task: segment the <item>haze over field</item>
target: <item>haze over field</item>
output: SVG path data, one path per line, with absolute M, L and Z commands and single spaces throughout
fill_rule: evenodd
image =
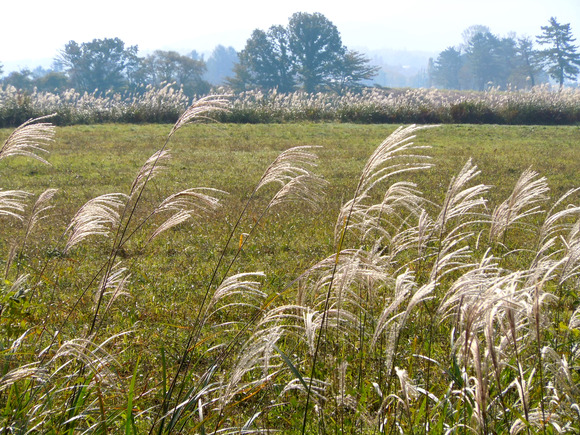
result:
M 456 0 L 411 0 L 404 2 L 380 2 L 375 5 L 332 2 L 328 0 L 297 0 L 273 5 L 265 0 L 208 2 L 196 3 L 180 0 L 151 4 L 141 2 L 104 0 L 94 7 L 71 0 L 56 0 L 52 2 L 30 0 L 25 7 L 21 3 L 9 2 L 3 5 L 4 22 L 0 29 L 1 38 L 3 42 L 0 57 L 5 73 L 23 68 L 49 67 L 53 60 L 68 41 L 86 42 L 96 38 L 118 37 L 129 45 L 138 45 L 140 53 L 147 53 L 157 49 L 176 50 L 184 54 L 196 50 L 201 53 L 208 52 L 219 44 L 241 50 L 254 29 L 266 29 L 275 24 L 287 24 L 289 16 L 298 11 L 322 13 L 336 25 L 347 47 L 371 53 L 380 50 L 418 51 L 437 54 L 449 46 L 456 46 L 462 42 L 461 34 L 467 27 L 478 24 L 488 26 L 493 33 L 503 35 L 514 32 L 519 36 L 535 37 L 554 15 L 560 23 L 570 23 L 578 44 L 580 32 L 580 2 L 576 0 L 490 0 L 485 3 Z

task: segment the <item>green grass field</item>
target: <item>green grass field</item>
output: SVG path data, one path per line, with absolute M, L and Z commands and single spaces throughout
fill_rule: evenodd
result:
M 316 170 L 328 183 L 318 210 L 291 201 L 260 216 L 276 189 L 268 185 L 252 197 L 225 255 L 233 259 L 244 234 L 252 233 L 227 274 L 260 271 L 264 301 L 256 304 L 262 309 L 296 303 L 299 288 L 289 285 L 309 268 L 337 251 L 334 233 L 339 210 L 354 194 L 361 171 L 372 152 L 398 126 L 388 125 L 320 124 L 305 123 L 276 125 L 193 124 L 180 129 L 168 144 L 172 156 L 165 169 L 147 184 L 135 223 L 170 194 L 193 187 L 215 188 L 222 205 L 212 216 L 195 218 L 164 233 L 150 243 L 145 242 L 160 221 L 153 219 L 144 224 L 116 255 L 130 274 L 125 290 L 98 321 L 97 334 L 89 337 L 96 344 L 125 331 L 107 349 L 117 361 L 110 363 L 117 385 L 93 382 L 85 370 L 57 386 L 70 392 L 54 399 L 55 415 L 47 416 L 42 430 L 61 434 L 73 429 L 146 431 L 157 422 L 163 394 L 176 370 L 222 249 L 240 213 L 266 168 L 282 151 L 295 146 L 313 145 L 318 158 Z M 0 177 L 2 190 L 21 189 L 37 195 L 49 187 L 58 189 L 49 218 L 41 221 L 20 254 L 8 263 L 10 247 L 23 231 L 16 220 L 0 216 L 2 228 L 0 270 L 6 270 L 2 304 L 8 308 L 9 289 L 18 274 L 25 273 L 41 283 L 32 290 L 23 310 L 4 310 L 1 319 L 4 366 L 1 376 L 26 363 L 59 332 L 58 343 L 85 335 L 94 317 L 99 270 L 110 256 L 112 238 L 92 237 L 65 253 L 62 237 L 71 218 L 87 200 L 106 193 L 129 193 L 133 179 L 145 161 L 164 144 L 171 125 L 91 125 L 58 128 L 47 158 L 51 167 L 21 156 L 0 161 Z M 349 346 L 367 333 L 362 326 L 350 331 L 346 343 L 331 333 L 322 346 L 315 375 L 333 385 L 350 385 L 339 393 L 356 398 L 356 406 L 339 405 L 335 389 L 324 399 L 303 399 L 283 389 L 290 381 L 310 377 L 312 355 L 290 336 L 284 336 L 276 343 L 284 354 L 265 381 L 250 383 L 258 368 L 242 372 L 239 387 L 224 406 L 216 399 L 206 405 L 205 415 L 196 401 L 173 430 L 210 433 L 217 428 L 240 427 L 251 419 L 251 428 L 275 428 L 298 433 L 307 407 L 309 433 L 359 430 L 363 433 L 389 433 L 386 426 L 397 423 L 404 432 L 422 425 L 424 417 L 443 428 L 470 424 L 482 433 L 494 431 L 492 422 L 499 395 L 491 385 L 488 399 L 490 416 L 473 410 L 480 404 L 477 393 L 448 409 L 396 392 L 399 380 L 386 380 L 395 370 L 381 372 L 388 340 L 383 337 L 378 350 L 365 345 Z M 548 180 L 552 201 L 580 184 L 580 126 L 444 125 L 418 132 L 414 144 L 431 147 L 416 152 L 431 157 L 432 168 L 389 178 L 389 183 L 411 180 L 429 201 L 442 205 L 450 182 L 471 157 L 482 173 L 471 183 L 493 186 L 485 196 L 487 213 L 509 196 L 521 173 L 530 167 Z M 462 371 L 447 343 L 453 327 L 461 329 L 460 320 L 439 319 L 441 326 L 426 332 L 433 300 L 423 300 L 397 340 L 400 350 L 394 358 L 418 384 L 430 389 L 442 401 L 453 376 L 412 356 L 420 353 Z M 183 385 L 196 383 L 211 364 L 214 346 L 238 343 L 232 361 L 244 347 L 243 325 L 259 313 L 249 300 L 237 300 L 233 305 L 217 311 L 193 345 L 188 373 L 184 373 Z M 34 401 L 14 398 L 30 397 L 34 382 L 27 378 L 0 391 L 3 424 L 32 429 L 24 423 Z M 532 247 L 533 233 L 514 229 L 492 251 L 499 257 L 516 246 Z M 379 315 L 391 284 L 378 285 L 372 304 L 361 295 L 365 319 Z M 522 414 L 514 388 L 502 397 L 513 399 L 502 416 L 511 428 Z M 577 304 L 575 283 L 562 301 L 560 321 L 569 321 Z M 501 265 L 508 270 L 533 261 L 535 254 L 524 251 Z M 510 353 L 501 374 L 507 384 L 521 375 Z M 552 310 L 546 317 L 546 341 L 554 344 L 558 333 Z M 372 247 L 372 242 L 347 233 L 343 248 Z M 410 262 L 419 286 L 429 281 L 429 273 L 421 275 L 423 263 Z M 80 406 L 80 394 L 72 391 L 85 383 L 93 396 Z M 449 282 L 438 282 L 441 298 L 452 285 L 453 272 L 448 273 Z M 21 353 L 11 351 L 11 345 L 25 333 Z M 76 424 L 57 414 L 82 415 Z M 538 353 L 523 346 L 521 352 L 533 359 Z M 216 384 L 227 382 L 228 374 L 216 374 Z M 535 405 L 544 403 L 543 395 L 534 390 Z M 436 216 L 437 205 L 425 203 L 425 209 Z M 371 199 L 380 201 L 385 188 L 371 194 Z M 533 215 L 528 223 L 541 223 L 543 215 Z M 4 141 L 13 130 L 0 130 L 0 140 Z M 222 339 L 214 325 L 229 331 Z M 471 363 L 465 363 L 465 372 L 472 376 Z M 385 397 L 372 396 L 378 387 Z M 478 259 L 485 252 L 477 243 Z M 524 374 L 530 377 L 537 362 Z M 235 373 L 234 362 L 225 373 Z M 569 201 L 578 204 L 578 194 Z M 223 264 L 218 275 L 227 272 Z M 376 326 L 381 320 L 367 321 Z

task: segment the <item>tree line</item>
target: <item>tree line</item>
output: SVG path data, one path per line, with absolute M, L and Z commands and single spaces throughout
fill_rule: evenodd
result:
M 552 78 L 561 88 L 567 80 L 575 80 L 580 71 L 580 55 L 571 33 L 570 24 L 561 24 L 552 16 L 547 26 L 541 26 L 542 33 L 535 38 L 538 48 L 534 48 L 534 41 L 529 37 L 516 38 L 515 36 L 502 37 L 495 35 L 485 26 L 472 26 L 463 33 L 464 43 L 458 47 L 449 47 L 440 53 L 435 61 L 430 60 L 429 75 L 434 86 L 451 89 L 469 89 L 484 90 L 491 87 L 507 88 L 513 86 L 520 88 L 528 88 Z
M 343 91 L 347 88 L 362 86 L 364 80 L 370 80 L 379 69 L 372 66 L 363 54 L 348 49 L 343 45 L 337 27 L 321 14 L 296 13 L 290 19 L 287 27 L 273 26 L 267 31 L 255 30 L 240 53 L 229 47 L 218 46 L 206 62 L 195 50 L 186 56 L 174 51 L 158 50 L 143 57 L 138 56 L 138 46 L 128 46 L 118 38 L 95 39 L 90 42 L 69 41 L 59 53 L 49 71 L 40 68 L 33 71 L 26 69 L 11 73 L 1 81 L 6 85 L 11 85 L 23 90 L 58 91 L 70 88 L 83 92 L 137 92 L 149 85 L 157 86 L 168 83 L 181 88 L 187 96 L 207 94 L 212 85 L 227 84 L 235 91 L 254 89 L 266 90 L 276 88 L 285 93 L 300 89 L 310 92 L 325 90 Z
M 206 94 L 213 85 L 222 83 L 229 74 L 238 58 L 236 50 L 232 47 L 216 46 L 207 61 L 195 50 L 185 56 L 175 51 L 157 50 L 143 57 L 138 56 L 138 46 L 127 46 L 120 38 L 105 38 L 83 43 L 69 41 L 54 60 L 52 68 L 47 70 L 39 67 L 33 70 L 26 69 L 9 73 L 2 81 L 4 85 L 10 85 L 29 92 L 35 88 L 40 91 L 59 92 L 71 88 L 81 92 L 97 93 L 114 92 L 139 92 L 145 89 L 147 85 L 159 86 L 165 83 L 182 88 L 184 93 L 189 96 Z
M 207 60 L 194 50 L 186 56 L 174 51 L 157 50 L 145 56 L 139 56 L 138 46 L 127 46 L 118 38 L 95 39 L 90 42 L 79 43 L 71 41 L 59 52 L 50 70 L 38 69 L 12 72 L 2 79 L 2 83 L 27 91 L 35 88 L 40 91 L 58 92 L 70 88 L 91 93 L 122 92 L 138 93 L 150 86 L 171 85 L 181 89 L 188 96 L 207 94 L 213 85 L 226 85 L 236 92 L 258 89 L 265 91 L 275 89 L 282 94 L 299 90 L 307 92 L 331 91 L 339 94 L 373 85 L 373 79 L 379 71 L 364 54 L 347 48 L 343 43 L 337 27 L 321 13 L 299 13 L 292 14 L 286 26 L 274 25 L 267 30 L 255 29 L 240 52 L 231 47 L 217 46 Z M 501 37 L 494 34 L 485 26 L 470 26 L 463 34 L 464 44 L 443 50 L 435 60 L 430 59 L 427 69 L 425 86 L 454 89 L 471 89 L 482 90 L 492 87 L 507 88 L 511 86 L 527 88 L 552 79 L 561 86 L 568 80 L 575 80 L 579 73 L 580 57 L 569 24 L 559 24 L 555 18 L 550 18 L 549 25 L 541 27 L 543 33 L 536 37 L 537 49 L 531 38 Z

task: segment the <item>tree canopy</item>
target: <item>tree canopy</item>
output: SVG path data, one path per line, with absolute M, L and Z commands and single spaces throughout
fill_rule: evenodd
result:
M 138 46 L 126 47 L 123 41 L 118 38 L 106 38 L 104 39 L 94 39 L 93 41 L 79 44 L 74 41 L 70 41 L 61 52 L 57 60 L 66 72 L 72 85 L 78 90 L 92 92 L 98 89 L 102 91 L 113 90 L 122 90 L 128 88 L 128 73 L 137 66 L 139 60 L 137 56 Z
M 549 21 L 549 25 L 541 27 L 543 33 L 536 38 L 538 43 L 547 47 L 539 52 L 539 57 L 546 68 L 549 75 L 556 80 L 561 88 L 566 79 L 575 79 L 580 71 L 580 55 L 577 51 L 578 47 L 572 44 L 575 40 L 571 33 L 570 24 L 559 24 L 553 16 Z
M 369 61 L 360 53 L 348 50 L 343 44 L 336 26 L 320 13 L 312 14 L 299 12 L 292 15 L 286 28 L 277 24 L 266 31 L 255 29 L 239 56 L 239 61 L 234 70 L 235 74 L 228 82 L 237 90 L 244 90 L 252 88 L 270 89 L 275 88 L 282 92 L 288 92 L 299 89 L 309 92 L 332 89 L 340 91 L 345 87 L 357 86 L 376 75 L 377 69 L 369 65 Z

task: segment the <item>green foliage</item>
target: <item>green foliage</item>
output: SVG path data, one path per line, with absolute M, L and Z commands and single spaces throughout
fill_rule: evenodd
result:
M 67 251 L 60 237 L 82 205 L 106 192 L 128 192 L 152 166 L 143 165 L 166 138 L 170 125 L 97 125 L 60 128 L 50 153 L 51 168 L 20 157 L 0 161 L 4 189 L 42 191 L 49 185 L 66 193 L 51 199 L 50 217 L 39 221 L 21 254 L 3 265 L 9 279 L 2 284 L 3 367 L 0 376 L 0 426 L 16 432 L 47 432 L 204 433 L 278 430 L 296 434 L 305 423 L 306 433 L 417 431 L 460 431 L 499 433 L 526 431 L 576 430 L 577 373 L 567 368 L 577 366 L 580 322 L 576 257 L 564 252 L 577 246 L 578 192 L 565 193 L 578 183 L 578 127 L 448 125 L 419 131 L 414 146 L 400 130 L 392 137 L 393 125 L 305 124 L 272 125 L 193 124 L 170 135 L 173 159 L 162 159 L 166 172 L 153 171 L 133 216 L 135 232 L 117 249 L 111 279 L 102 286 L 116 237 L 93 234 Z M 321 207 L 314 212 L 298 199 L 270 208 L 271 198 L 280 192 L 273 184 L 255 189 L 261 174 L 287 168 L 306 176 L 314 166 L 295 166 L 299 160 L 280 159 L 280 151 L 313 143 L 325 146 L 319 149 L 301 148 L 293 158 L 316 151 L 318 170 L 329 183 Z M 210 219 L 200 214 L 148 242 L 150 234 L 164 222 L 166 215 L 150 213 L 177 189 L 208 184 L 220 190 L 221 207 Z M 547 176 L 557 204 L 546 203 L 545 179 L 531 173 L 524 196 L 512 194 L 520 173 L 531 166 Z M 20 241 L 18 221 L 3 215 L 0 245 L 6 254 L 12 241 Z M 504 222 L 509 229 L 500 236 L 490 231 Z M 16 286 L 18 268 L 30 276 Z M 511 203 L 511 213 L 494 212 Z M 470 158 L 484 169 L 479 175 Z M 6 308 L 12 297 L 22 301 Z M 96 319 L 92 334 L 86 326 Z
M 580 71 L 580 54 L 577 46 L 573 45 L 574 39 L 571 33 L 570 24 L 559 24 L 556 19 L 553 17 L 549 19 L 549 26 L 541 26 L 543 33 L 537 37 L 537 42 L 542 45 L 547 45 L 548 48 L 541 50 L 538 55 L 546 68 L 550 76 L 556 80 L 561 88 L 566 79 L 576 79 Z
M 341 38 L 336 26 L 320 13 L 296 13 L 291 16 L 287 27 L 273 25 L 267 32 L 255 29 L 239 56 L 239 62 L 234 68 L 235 75 L 228 82 L 233 89 L 238 92 L 254 89 L 269 90 L 275 89 L 282 93 L 291 92 L 297 88 L 309 93 L 330 89 L 342 91 L 359 87 L 363 81 L 368 80 L 375 76 L 378 69 L 369 65 L 369 60 L 361 54 L 347 49 L 342 44 Z
M 130 74 L 138 62 L 137 54 L 138 50 L 137 46 L 131 46 L 126 48 L 124 42 L 118 38 L 107 38 L 103 39 L 94 39 L 93 41 L 79 44 L 73 40 L 66 44 L 57 61 L 65 70 L 74 88 L 80 91 L 92 93 L 97 89 L 101 92 L 112 91 L 121 91 L 127 88 Z

